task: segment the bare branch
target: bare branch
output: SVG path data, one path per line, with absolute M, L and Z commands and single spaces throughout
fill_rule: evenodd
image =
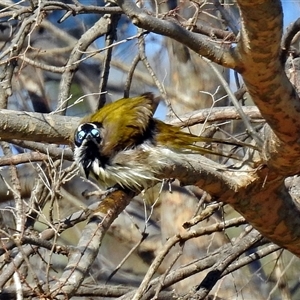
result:
M 94 211 L 93 215 L 82 234 L 82 237 L 77 246 L 73 251 L 69 259 L 69 261 L 58 283 L 53 286 L 52 290 L 53 296 L 64 299 L 66 293 L 70 296 L 74 295 L 84 279 L 86 274 L 98 253 L 104 235 L 112 223 L 125 208 L 129 203 L 133 195 L 131 191 L 126 193 L 124 191 L 118 190 L 107 196 L 105 200 L 101 202 L 96 211 Z
M 86 50 L 94 40 L 106 34 L 109 30 L 109 18 L 105 17 L 102 17 L 88 30 L 83 34 L 74 47 L 72 53 L 71 51 L 70 57 L 66 65 L 67 71 L 63 73 L 60 84 L 60 91 L 58 99 L 59 99 L 58 105 L 58 109 L 64 112 L 67 107 L 67 100 L 70 94 L 70 90 L 73 77 L 76 70 L 80 62 L 79 60 L 82 56 Z
M 0 110 L 0 137 L 5 140 L 17 139 L 24 140 L 43 142 L 62 144 L 68 144 L 73 139 L 72 134 L 79 122 L 80 118 L 73 118 L 50 114 L 43 114 L 27 112 L 20 112 L 9 110 Z
M 136 4 L 132 1 L 117 0 L 116 3 L 121 7 L 124 12 L 132 21 L 135 25 L 145 29 L 174 39 L 185 45 L 199 54 L 206 57 L 211 60 L 226 67 L 235 69 L 240 67 L 238 61 L 235 56 L 235 50 L 214 42 L 212 41 L 208 41 L 203 35 L 194 33 L 184 29 L 174 19 L 164 20 L 151 16 L 151 14 L 143 10 L 138 8 Z
M 237 49 L 244 66 L 240 71 L 242 75 L 248 90 L 251 95 L 253 100 L 260 110 L 262 115 L 273 130 L 266 130 L 265 135 L 265 159 L 271 168 L 275 168 L 280 174 L 294 174 L 299 172 L 300 168 L 300 146 L 298 141 L 300 140 L 300 120 L 299 116 L 300 106 L 300 100 L 294 88 L 287 77 L 284 68 L 280 59 L 283 16 L 282 11 L 281 2 L 268 0 L 263 2 L 257 1 L 248 2 L 250 1 L 238 0 L 241 13 L 242 23 L 241 37 Z

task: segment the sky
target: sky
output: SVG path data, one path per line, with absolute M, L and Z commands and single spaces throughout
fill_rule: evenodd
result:
M 290 23 L 294 21 L 298 18 L 300 17 L 300 1 L 286 0 L 284 1 L 282 1 L 282 3 L 284 14 L 284 26 L 287 27 Z

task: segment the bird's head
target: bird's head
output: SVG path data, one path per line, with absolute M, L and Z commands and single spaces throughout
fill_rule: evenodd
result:
M 120 153 L 127 149 L 132 149 L 146 140 L 151 138 L 153 129 L 153 96 L 150 92 L 141 96 L 134 98 L 124 98 L 103 107 L 94 113 L 84 118 L 76 130 L 74 136 L 75 149 L 74 154 L 75 161 L 82 167 L 87 177 L 90 173 L 97 178 L 107 176 L 107 169 L 108 165 L 115 166 L 114 157 Z
M 104 158 L 100 156 L 100 148 L 103 140 L 101 124 L 99 123 L 84 123 L 79 125 L 74 135 L 75 151 L 75 161 L 82 167 L 87 178 L 88 178 L 90 171 L 93 171 L 93 166 L 98 165 L 103 163 Z M 96 173 L 92 175 L 97 175 Z

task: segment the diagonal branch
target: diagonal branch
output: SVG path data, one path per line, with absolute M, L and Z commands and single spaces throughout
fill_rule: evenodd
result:
M 80 286 L 96 257 L 98 254 L 101 243 L 106 232 L 112 223 L 125 208 L 129 203 L 133 196 L 132 192 L 119 190 L 113 192 L 102 201 L 97 209 L 93 212 L 94 214 L 85 228 L 82 234 L 82 236 L 76 248 L 72 251 L 67 265 L 58 283 L 52 287 L 52 292 L 57 299 L 65 299 L 66 294 L 70 296 L 74 295 L 77 290 Z
M 164 20 L 151 16 L 151 14 L 141 9 L 132 1 L 117 0 L 116 3 L 121 7 L 124 12 L 132 21 L 135 25 L 149 31 L 169 37 L 185 45 L 199 54 L 206 57 L 214 62 L 229 68 L 238 68 L 237 63 L 240 63 L 235 54 L 235 50 L 232 48 L 219 43 L 208 40 L 206 36 L 189 31 L 180 26 L 175 19 Z

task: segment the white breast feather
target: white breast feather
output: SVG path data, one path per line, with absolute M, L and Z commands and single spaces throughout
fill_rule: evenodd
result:
M 110 162 L 103 167 L 97 158 L 91 165 L 91 173 L 95 173 L 98 177 L 97 180 L 100 186 L 104 188 L 111 187 L 117 183 L 123 187 L 133 187 L 137 189 L 149 187 L 149 184 L 159 181 L 159 180 L 156 176 L 166 164 L 172 162 L 172 158 L 176 160 L 177 153 L 169 149 L 159 147 L 144 143 L 144 144 L 132 149 L 126 149 L 118 153 L 112 158 Z M 74 155 L 75 160 L 79 162 L 86 148 L 82 145 L 81 147 L 75 148 Z
M 159 181 L 159 180 L 156 176 L 164 165 L 167 163 L 165 158 L 169 156 L 174 151 L 157 147 L 146 145 L 145 144 L 134 149 L 129 149 L 121 151 L 116 155 L 112 161 L 103 168 L 98 161 L 94 161 L 92 165 L 93 170 L 99 177 L 99 184 L 108 187 L 112 186 L 117 183 L 124 187 L 133 187 L 138 189 L 143 188 L 147 188 L 151 183 Z M 139 158 L 135 159 L 137 151 L 149 154 L 143 159 Z

